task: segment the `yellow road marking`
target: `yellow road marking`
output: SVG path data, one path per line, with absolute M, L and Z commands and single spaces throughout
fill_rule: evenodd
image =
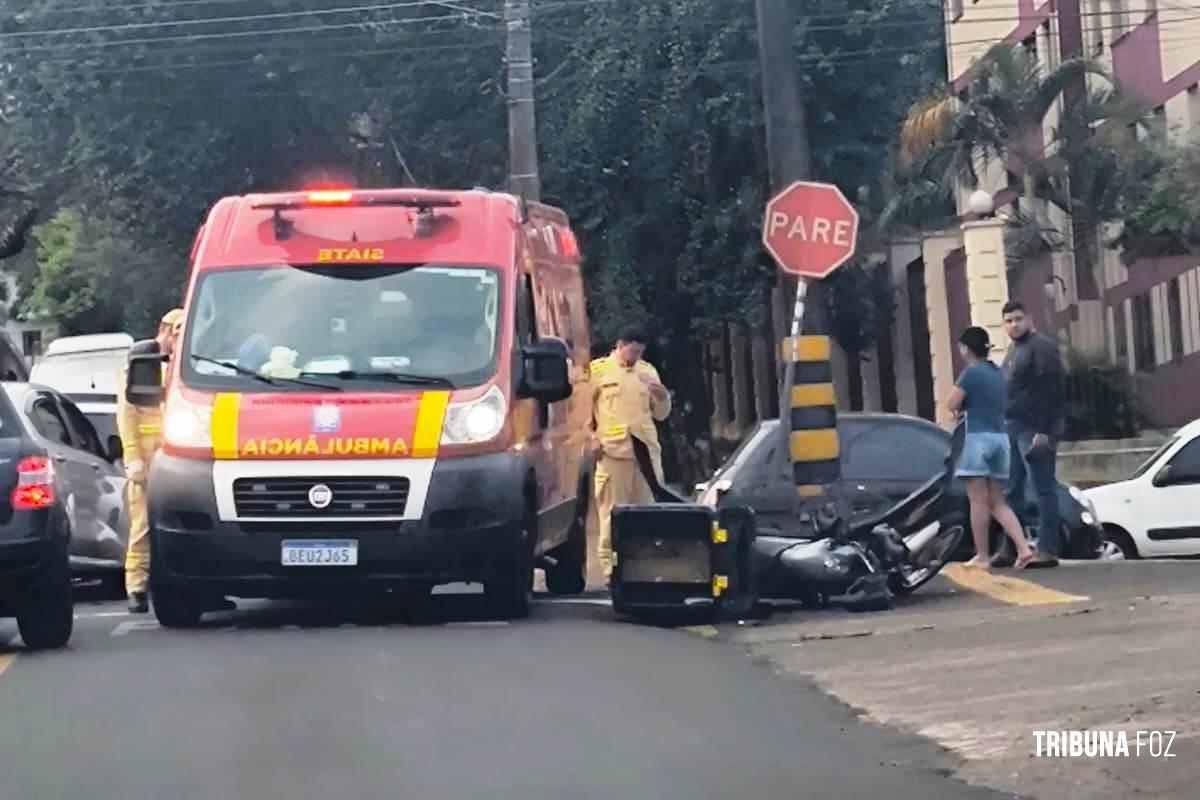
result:
M 947 565 L 941 573 L 958 585 L 1005 603 L 1022 606 L 1069 603 L 1087 601 L 1088 597 L 1061 592 L 1030 581 L 968 567 L 956 563 Z
M 16 654 L 0 654 L 0 674 L 1 676 L 16 658 Z
M 715 638 L 718 634 L 717 628 L 711 625 L 703 625 L 699 626 L 692 626 L 684 627 L 683 630 L 696 635 L 706 638 Z

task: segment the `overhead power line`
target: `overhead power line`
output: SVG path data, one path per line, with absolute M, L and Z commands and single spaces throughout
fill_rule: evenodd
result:
M 461 15 L 453 15 L 367 21 L 278 29 L 246 30 L 164 36 L 135 39 L 115 39 L 86 43 L 65 43 L 45 45 L 22 46 L 21 50 L 27 52 L 50 52 L 68 50 L 85 50 L 91 48 L 124 47 L 137 44 L 153 44 L 163 42 L 188 42 L 206 40 L 253 37 L 273 36 L 304 33 L 314 33 L 355 28 L 378 27 L 426 24 L 431 22 L 461 20 Z
M 0 40 L 15 40 L 37 37 L 46 37 L 156 29 L 204 25 L 232 24 L 356 13 L 368 13 L 432 7 L 443 9 L 454 7 L 461 11 L 464 7 L 439 0 L 408 0 L 404 2 L 394 2 L 290 12 L 276 12 L 247 15 L 170 20 L 69 28 L 43 29 L 0 33 Z M 494 17 L 492 13 L 466 9 L 471 12 Z M 413 17 L 417 21 L 423 18 Z
M 184 8 L 221 5 L 239 5 L 245 7 L 260 6 L 259 0 L 171 0 L 169 7 L 160 2 L 123 4 L 119 3 L 106 3 L 100 10 L 109 15 L 125 12 L 152 10 L 162 11 L 168 9 L 172 11 Z M 448 7 L 456 7 L 462 11 L 490 16 L 497 16 L 493 11 L 473 7 L 467 4 L 478 0 L 421 0 L 415 5 L 424 5 Z M 97 3 L 90 2 L 72 6 L 52 6 L 38 9 L 37 16 L 72 14 L 78 15 L 86 12 L 98 10 Z M 294 12 L 298 15 L 309 12 Z
M 359 40 L 382 46 L 360 51 L 359 55 L 411 52 L 416 53 L 441 50 L 440 46 L 423 44 L 428 38 L 463 34 L 463 29 L 411 30 L 405 34 L 419 43 L 387 46 L 376 32 L 341 32 L 315 41 L 308 37 L 294 42 L 276 41 L 271 47 L 301 49 L 308 56 L 314 46 L 327 43 L 337 45 L 339 57 L 352 58 L 357 56 L 352 44 Z M 178 46 L 156 52 L 174 59 L 165 63 L 151 64 L 139 63 L 129 67 L 99 67 L 89 64 L 79 64 L 78 53 L 39 57 L 39 63 L 58 63 L 71 65 L 62 71 L 67 74 L 117 74 L 125 72 L 178 69 L 203 69 L 211 67 L 229 67 L 259 63 L 264 57 L 270 58 L 272 53 L 260 51 L 243 60 L 233 59 L 191 62 L 183 60 L 188 54 Z M 939 41 L 920 46 L 903 45 L 867 48 L 834 52 L 839 58 L 848 53 L 872 57 L 893 54 L 897 55 L 930 53 L 943 50 Z M 242 45 L 206 45 L 191 52 L 204 56 L 211 56 Z M 952 47 L 995 44 L 1000 42 L 997 38 L 953 40 Z M 1164 31 L 1170 26 L 1177 26 L 1200 18 L 1196 16 L 1178 18 L 1159 24 Z M 590 34 L 582 30 L 566 38 L 570 42 L 586 42 Z M 272 29 L 252 32 L 254 36 L 281 34 L 287 30 Z M 447 48 L 475 46 L 474 40 L 446 44 Z M 1125 26 L 1109 25 L 1094 30 L 1124 30 Z M 13 51 L 13 55 L 34 48 L 20 48 Z M 321 32 L 329 30 L 329 25 L 314 30 Z M 1171 41 L 1171 37 L 1163 36 L 1164 43 Z

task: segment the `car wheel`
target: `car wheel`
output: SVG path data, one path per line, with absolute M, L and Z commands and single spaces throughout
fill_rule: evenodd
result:
M 152 581 L 151 588 L 152 607 L 156 618 L 160 625 L 167 628 L 192 628 L 198 625 L 203 615 L 203 607 L 179 587 L 156 584 Z
M 18 630 L 27 648 L 33 650 L 56 649 L 66 646 L 72 634 L 74 613 L 71 573 L 65 556 L 61 562 L 57 561 L 49 568 L 45 577 L 33 594 L 30 605 L 17 615 Z
M 485 599 L 489 607 L 502 619 L 520 619 L 529 615 L 532 601 L 532 589 L 534 573 L 533 549 L 536 538 L 536 530 L 530 514 L 523 524 L 520 539 L 514 544 L 505 564 L 493 579 L 485 583 Z
M 1104 537 L 1099 558 L 1106 560 L 1131 560 L 1140 558 L 1137 548 L 1128 532 L 1121 528 L 1114 525 L 1104 525 Z

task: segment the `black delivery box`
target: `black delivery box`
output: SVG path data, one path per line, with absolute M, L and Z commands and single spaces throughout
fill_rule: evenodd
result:
M 749 615 L 758 599 L 750 555 L 756 531 L 753 510 L 743 507 L 716 509 L 692 503 L 669 503 L 665 504 L 619 506 L 612 511 L 612 533 L 614 560 L 611 589 L 614 612 L 627 616 L 657 616 L 708 609 L 707 617 L 728 618 Z

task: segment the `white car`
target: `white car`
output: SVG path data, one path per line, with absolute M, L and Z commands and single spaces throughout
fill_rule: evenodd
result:
M 1085 494 L 1094 504 L 1108 539 L 1121 548 L 1127 558 L 1200 555 L 1200 420 L 1195 420 L 1179 430 L 1137 469 L 1129 479 L 1087 490 Z
M 128 333 L 104 333 L 60 338 L 51 342 L 43 356 L 34 364 L 29 377 L 30 382 L 56 390 L 75 402 L 96 429 L 102 443 L 107 446 L 111 438 L 116 436 L 115 417 L 118 373 L 134 340 Z

